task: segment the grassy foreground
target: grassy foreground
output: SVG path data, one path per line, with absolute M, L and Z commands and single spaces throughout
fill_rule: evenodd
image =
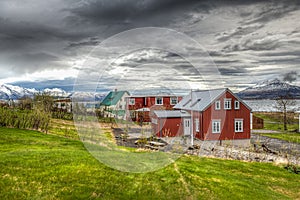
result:
M 0 199 L 127 199 L 296 199 L 300 197 L 299 182 L 300 176 L 287 171 L 282 167 L 264 163 L 249 163 L 237 161 L 203 158 L 192 156 L 183 156 L 173 164 L 160 170 L 151 173 L 137 174 L 120 172 L 109 168 L 102 164 L 88 153 L 81 142 L 52 135 L 48 135 L 35 131 L 20 130 L 16 129 L 0 128 Z

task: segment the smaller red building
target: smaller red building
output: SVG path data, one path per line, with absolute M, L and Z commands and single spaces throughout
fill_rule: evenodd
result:
M 183 98 L 180 102 L 173 107 L 178 110 L 163 112 L 154 112 L 155 115 L 152 119 L 153 130 L 158 137 L 171 136 L 177 136 L 188 135 L 203 140 L 237 140 L 249 142 L 250 137 L 251 109 L 239 98 L 228 89 L 216 89 L 218 90 L 197 91 L 193 91 L 188 95 Z
M 173 110 L 173 108 L 182 98 L 182 96 L 181 96 L 161 94 L 159 95 L 145 95 L 133 96 L 127 97 L 127 104 L 128 118 L 132 120 L 133 121 L 150 122 L 151 120 L 151 116 L 153 116 L 153 111 L 156 110 Z
M 158 111 L 154 111 L 154 115 L 151 120 L 152 124 L 152 128 L 158 137 L 172 137 L 181 136 L 185 131 L 183 125 L 184 120 L 189 120 L 191 116 L 188 112 L 180 110 L 162 110 Z

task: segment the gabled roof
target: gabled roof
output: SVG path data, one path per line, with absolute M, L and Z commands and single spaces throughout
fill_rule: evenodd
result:
M 128 96 L 130 94 L 126 91 L 111 91 L 102 101 L 100 105 L 108 106 L 115 105 L 116 105 L 126 92 Z
M 250 110 L 252 109 L 228 89 L 224 88 L 224 89 L 207 90 L 199 91 L 193 91 L 182 99 L 179 103 L 174 106 L 175 109 L 191 110 L 196 111 L 202 111 L 206 110 L 209 106 L 223 94 L 228 91 L 229 92 L 242 103 Z
M 154 114 L 159 118 L 175 118 L 180 117 L 178 118 L 186 117 L 190 117 L 190 114 L 188 112 L 180 110 L 158 110 L 154 111 Z

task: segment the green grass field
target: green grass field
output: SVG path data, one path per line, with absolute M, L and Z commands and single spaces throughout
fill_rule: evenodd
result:
M 283 126 L 283 118 L 281 113 L 275 113 L 269 112 L 271 113 L 254 113 L 254 115 L 263 119 L 264 119 L 264 129 L 269 130 L 273 130 L 283 132 L 285 132 Z M 297 116 L 293 113 L 288 113 L 287 117 L 288 119 L 288 123 L 287 125 L 288 131 L 293 131 L 297 129 L 298 129 L 298 123 L 299 123 L 298 119 L 295 119 L 294 116 Z
M 261 135 L 269 137 L 278 139 L 287 141 L 300 144 L 300 133 L 265 133 L 261 134 Z
M 299 185 L 300 175 L 289 172 L 282 167 L 264 163 L 250 163 L 237 161 L 203 158 L 192 156 L 183 156 L 174 163 L 158 171 L 141 174 L 120 172 L 107 167 L 91 156 L 80 141 L 33 131 L 4 128 L 0 128 L 0 199 L 274 199 L 299 199 L 300 195 Z

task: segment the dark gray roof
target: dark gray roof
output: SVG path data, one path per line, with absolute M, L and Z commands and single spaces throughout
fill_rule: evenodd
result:
M 175 109 L 191 110 L 198 111 L 203 111 L 209 107 L 214 101 L 218 99 L 221 95 L 227 91 L 229 92 L 233 95 L 250 110 L 252 109 L 246 104 L 237 96 L 233 93 L 227 88 L 222 88 L 224 89 L 207 90 L 199 91 L 193 91 L 182 99 L 179 103 L 174 106 Z
M 157 110 L 153 112 L 155 113 L 154 114 L 159 118 L 175 118 L 180 117 L 178 118 L 190 117 L 190 114 L 188 112 L 179 110 Z

